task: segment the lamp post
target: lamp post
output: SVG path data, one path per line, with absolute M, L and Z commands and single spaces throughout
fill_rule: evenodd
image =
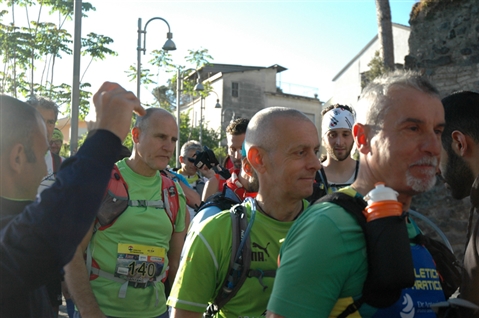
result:
M 143 30 L 142 29 L 142 20 L 140 17 L 138 20 L 138 33 L 137 56 L 137 98 L 140 99 L 141 74 L 141 52 L 146 53 L 146 30 L 147 26 L 151 21 L 156 20 L 161 20 L 165 22 L 168 27 L 167 40 L 163 46 L 162 49 L 166 51 L 171 51 L 176 50 L 176 44 L 171 40 L 173 36 L 171 32 L 170 27 L 168 23 L 165 19 L 158 17 L 154 17 L 147 21 Z M 142 34 L 144 34 L 143 39 L 143 48 L 141 42 Z
M 221 118 L 220 127 L 222 131 L 223 127 L 225 112 L 226 110 L 230 108 L 226 107 L 222 109 L 221 114 Z M 235 112 L 233 109 L 232 113 L 231 122 L 235 120 L 236 117 Z M 219 99 L 217 99 L 217 105 L 216 103 L 215 108 L 222 108 L 221 104 L 219 104 Z M 219 143 L 220 146 L 221 142 L 221 140 Z
M 180 131 L 180 97 L 182 89 L 182 77 L 181 72 L 182 72 L 180 68 L 177 68 L 177 104 L 176 115 L 177 121 L 178 131 Z M 198 74 L 197 83 L 194 88 L 195 91 L 203 91 L 204 89 L 203 85 L 202 85 L 198 71 L 195 69 L 191 68 L 183 71 L 184 72 L 191 70 L 195 70 Z M 179 158 L 180 154 L 180 136 L 178 136 L 178 138 L 176 142 L 176 167 L 180 166 Z
M 178 138 L 176 142 L 176 167 L 180 167 L 179 157 L 180 155 L 180 102 L 181 82 L 181 75 L 180 68 L 178 68 L 177 71 L 177 99 L 176 106 L 177 104 L 176 111 L 176 115 L 178 131 Z
M 218 94 L 214 91 L 210 91 L 215 94 L 217 98 L 215 106 L 216 109 L 220 109 L 222 107 L 220 103 L 219 102 L 219 98 Z
M 203 111 L 204 107 L 203 102 L 203 98 L 202 96 L 200 103 L 200 132 L 199 136 L 200 142 L 203 146 L 202 140 L 203 124 Z M 221 104 L 219 102 L 219 98 L 218 94 L 214 91 L 210 91 L 209 93 L 214 93 L 217 97 L 215 108 L 221 108 Z

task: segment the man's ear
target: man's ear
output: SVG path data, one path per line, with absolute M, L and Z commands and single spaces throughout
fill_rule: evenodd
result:
M 243 157 L 242 160 L 242 169 L 248 176 L 252 176 L 253 174 L 253 168 L 246 157 Z
M 23 145 L 23 144 L 18 143 L 13 146 L 10 152 L 9 157 L 9 165 L 11 169 L 17 173 L 19 173 L 22 171 L 25 160 L 26 162 L 25 149 Z
M 463 157 L 467 155 L 470 150 L 468 143 L 467 137 L 461 132 L 456 130 L 451 133 L 452 141 L 452 149 L 458 156 Z
M 139 138 L 141 131 L 139 127 L 133 127 L 131 131 L 132 137 L 133 142 L 135 143 L 139 143 Z
M 368 134 L 368 130 L 366 126 L 362 124 L 356 123 L 353 127 L 352 131 L 355 142 L 357 148 L 360 153 L 365 154 L 369 153 L 370 149 Z
M 182 164 L 186 163 L 184 161 L 184 157 L 183 156 L 179 156 L 179 162 Z
M 265 152 L 261 149 L 259 147 L 253 146 L 248 150 L 247 158 L 248 160 L 253 169 L 260 173 L 264 172 L 265 168 L 264 159 Z

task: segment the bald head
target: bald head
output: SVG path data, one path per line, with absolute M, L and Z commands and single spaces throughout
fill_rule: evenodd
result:
M 267 211 L 277 210 L 280 215 L 272 216 L 279 220 L 292 220 L 302 205 L 302 200 L 312 194 L 315 172 L 321 168 L 317 153 L 320 147 L 318 132 L 312 121 L 301 112 L 294 109 L 282 107 L 270 107 L 262 110 L 254 115 L 248 125 L 245 139 L 246 143 L 247 159 L 257 176 L 259 187 L 257 200 L 263 204 Z M 275 206 L 268 209 L 266 201 Z
M 32 149 L 33 145 L 33 135 L 38 128 L 38 123 L 41 118 L 39 113 L 31 106 L 12 97 L 0 94 L 0 157 L 8 153 L 13 145 L 19 143 L 24 145 L 27 158 L 30 161 L 35 161 L 35 156 Z
M 269 107 L 271 108 L 266 108 L 256 113 L 250 121 L 246 133 L 245 141 L 246 147 L 246 153 L 248 152 L 251 146 L 257 146 L 267 150 L 272 150 L 276 148 L 279 140 L 282 138 L 280 133 L 283 127 L 277 124 L 278 119 L 288 119 L 295 124 L 300 124 L 300 122 L 306 122 L 314 125 L 310 119 L 300 111 L 294 109 L 283 107 Z

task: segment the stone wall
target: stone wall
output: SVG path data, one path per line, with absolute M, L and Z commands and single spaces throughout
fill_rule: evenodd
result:
M 409 54 L 405 58 L 405 68 L 420 70 L 427 74 L 440 91 L 441 96 L 445 97 L 455 91 L 462 90 L 470 90 L 479 92 L 479 0 L 448 0 L 424 1 L 416 5 L 416 13 L 414 9 L 410 19 L 411 31 L 409 41 Z M 468 197 L 461 201 L 453 200 L 442 182 L 438 181 L 434 189 L 413 199 L 412 208 L 426 215 L 438 225 L 446 234 L 458 256 L 462 254 L 465 242 L 470 203 Z
M 440 89 L 441 94 L 445 96 L 457 90 L 470 90 L 479 91 L 479 0 L 441 0 L 436 2 L 424 1 L 430 4 L 424 7 L 416 16 L 412 16 L 410 20 L 411 30 L 409 41 L 409 53 L 404 60 L 406 68 L 423 70 Z

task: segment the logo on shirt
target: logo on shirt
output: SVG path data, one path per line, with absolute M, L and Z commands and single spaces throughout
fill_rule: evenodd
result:
M 267 243 L 265 247 L 262 246 L 257 243 L 253 242 L 252 245 L 252 247 L 261 250 L 259 251 L 252 251 L 252 253 L 251 257 L 252 261 L 262 262 L 266 261 L 265 257 L 265 253 L 269 258 L 270 256 L 268 250 L 267 251 L 269 244 L 270 246 L 270 242 Z
M 404 305 L 404 307 L 400 313 L 401 318 L 413 318 L 415 314 L 414 302 L 413 301 L 410 295 L 406 293 L 403 297 L 403 300 L 402 305 Z

